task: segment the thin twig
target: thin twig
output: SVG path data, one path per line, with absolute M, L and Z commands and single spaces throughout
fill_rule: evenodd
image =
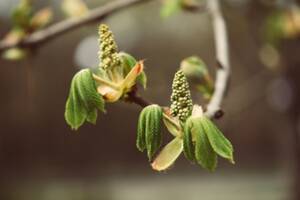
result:
M 132 90 L 128 93 L 126 94 L 128 95 L 126 101 L 137 104 L 138 105 L 142 107 L 145 107 L 153 103 L 151 103 L 151 102 L 138 95 L 137 90 L 138 92 L 138 89 L 136 85 L 135 85 Z
M 225 21 L 222 14 L 219 2 L 219 0 L 207 0 L 207 4 L 212 20 L 215 43 L 216 56 L 217 60 L 219 66 L 216 73 L 215 90 L 205 112 L 206 116 L 213 118 L 217 118 L 222 115 L 221 104 L 225 95 L 229 80 L 230 72 L 229 55 L 228 42 L 226 26 Z
M 17 43 L 8 43 L 4 41 L 0 42 L 0 53 L 10 48 L 17 47 L 34 47 L 39 46 L 61 35 L 71 31 L 84 25 L 104 19 L 105 17 L 114 13 L 115 12 L 133 5 L 135 4 L 150 1 L 148 0 L 116 0 L 109 3 L 98 8 L 91 10 L 88 14 L 78 18 L 70 18 L 57 23 L 50 26 L 44 29 L 33 33 L 19 42 Z
M 214 35 L 215 43 L 216 56 L 218 68 L 216 74 L 216 79 L 214 88 L 215 88 L 213 95 L 208 105 L 206 110 L 205 115 L 211 118 L 219 118 L 223 116 L 223 112 L 221 109 L 221 104 L 224 98 L 228 85 L 230 73 L 229 53 L 227 32 L 226 27 L 225 21 L 222 14 L 220 6 L 219 0 L 207 0 L 207 6 L 208 10 L 211 16 Z M 142 99 L 143 104 L 142 107 L 149 105 L 148 101 L 143 99 L 140 97 L 136 100 L 136 91 L 129 96 L 131 101 L 140 105 L 140 100 Z

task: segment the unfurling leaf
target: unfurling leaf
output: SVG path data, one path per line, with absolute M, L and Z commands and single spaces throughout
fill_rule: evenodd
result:
M 136 84 L 137 79 L 142 72 L 143 72 L 144 68 L 144 61 L 140 61 L 136 63 L 136 64 L 129 72 L 122 81 L 121 86 L 120 86 L 123 92 L 123 94 L 127 93 L 127 92 L 131 91 L 132 87 Z
M 206 65 L 199 57 L 195 56 L 185 58 L 181 63 L 180 68 L 182 70 L 186 77 L 191 78 L 200 79 L 208 73 L 208 70 Z
M 206 65 L 199 57 L 195 56 L 190 56 L 192 57 L 185 58 L 181 63 L 180 69 L 182 70 L 185 75 L 192 83 L 196 85 L 196 87 L 207 100 L 210 99 L 213 93 L 214 88 L 213 81 L 210 75 Z
M 158 150 L 160 146 L 162 141 L 161 129 L 162 117 L 163 113 L 161 107 L 157 105 L 151 105 L 146 107 L 145 107 L 140 114 L 138 122 L 137 139 L 137 143 L 136 141 L 137 148 L 141 151 L 145 151 L 143 150 L 147 149 L 147 154 L 150 161 L 157 150 Z
M 166 109 L 164 112 L 163 117 L 163 121 L 166 127 L 171 134 L 175 137 L 181 137 L 183 134 L 182 128 L 180 124 L 180 122 L 177 118 L 172 116 L 169 109 Z
M 181 138 L 177 137 L 174 139 L 169 143 L 165 146 L 155 159 L 151 165 L 154 170 L 160 171 L 168 169 L 175 161 L 179 156 L 181 153 L 183 149 L 183 141 Z
M 195 157 L 195 150 L 193 138 L 192 133 L 193 123 L 192 119 L 194 118 L 189 118 L 186 122 L 184 126 L 183 146 L 184 154 L 187 159 L 191 161 L 194 161 Z
M 139 116 L 138 122 L 137 135 L 136 145 L 139 151 L 143 152 L 146 148 L 146 141 L 145 137 L 146 131 L 146 121 L 148 113 L 149 112 L 142 111 Z
M 120 52 L 119 55 L 119 56 L 121 60 L 124 72 L 122 73 L 127 74 L 128 74 L 132 68 L 136 65 L 137 61 L 134 57 L 129 54 L 124 52 Z M 147 78 L 145 72 L 143 71 L 137 78 L 137 82 L 138 82 L 142 85 L 145 90 L 147 86 Z
M 79 0 L 63 0 L 62 5 L 62 9 L 66 16 L 69 17 L 80 17 L 88 13 L 88 8 L 84 2 L 85 1 Z
M 229 140 L 225 137 L 222 133 L 214 124 L 211 120 L 206 117 L 203 116 L 201 120 L 203 128 L 207 135 L 209 141 L 214 151 L 220 156 L 224 158 L 229 160 L 232 163 L 234 163 L 233 154 L 233 147 Z
M 123 79 L 116 83 L 112 81 L 106 76 L 107 72 L 107 71 L 103 70 L 99 70 L 97 71 L 98 75 L 93 75 L 94 78 L 97 83 L 97 90 L 104 98 L 107 102 L 115 102 L 117 101 L 127 93 L 131 91 L 132 87 L 136 84 L 136 80 L 137 78 L 143 71 L 144 66 L 142 61 L 140 61 L 136 63 L 136 64 Z
M 68 99 L 66 104 L 65 117 L 66 121 L 73 129 L 77 129 L 83 124 L 85 120 L 91 123 L 95 124 L 97 117 L 97 109 L 103 112 L 105 111 L 104 106 L 104 101 L 101 95 L 97 93 L 96 85 L 92 76 L 92 72 L 88 69 L 84 69 L 79 72 L 73 77 L 70 90 Z

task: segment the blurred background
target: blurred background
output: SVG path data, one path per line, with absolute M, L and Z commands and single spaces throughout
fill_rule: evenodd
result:
M 235 147 L 235 165 L 231 165 L 220 158 L 218 169 L 213 173 L 207 172 L 198 166 L 191 164 L 182 156 L 169 171 L 159 173 L 152 170 L 145 154 L 139 152 L 135 146 L 137 119 L 141 109 L 135 105 L 122 103 L 107 104 L 107 113 L 100 116 L 96 125 L 86 124 L 74 133 L 64 121 L 64 108 L 72 77 L 79 69 L 98 66 L 97 22 L 63 35 L 46 44 L 27 58 L 20 61 L 1 60 L 0 87 L 1 92 L 0 105 L 0 199 L 7 200 L 128 200 L 168 199 L 177 200 L 216 199 L 229 200 L 275 200 L 300 199 L 299 171 L 300 97 L 300 46 L 299 33 L 290 37 L 280 38 L 280 44 L 270 47 L 264 33 L 266 22 L 272 13 L 290 8 L 296 1 L 238 0 L 221 0 L 222 7 L 228 27 L 232 73 L 230 87 L 226 98 L 223 103 L 224 117 L 216 122 Z M 144 97 L 161 105 L 169 105 L 172 79 L 182 59 L 192 55 L 200 56 L 209 67 L 213 76 L 215 71 L 214 40 L 209 15 L 205 12 L 192 13 L 188 12 L 179 12 L 166 19 L 160 17 L 161 2 L 152 1 L 134 6 L 111 15 L 103 21 L 110 26 L 120 49 L 129 53 L 140 59 L 146 59 L 146 72 L 148 76 L 148 87 L 146 91 L 139 90 Z M 0 0 L 0 34 L 2 39 L 11 27 L 10 12 L 18 4 L 18 0 Z M 33 3 L 36 9 L 49 6 L 54 10 L 54 22 L 65 18 L 61 10 L 61 1 L 57 0 L 36 1 Z M 99 0 L 85 0 L 89 8 L 97 7 L 106 2 Z M 164 142 L 169 141 L 168 132 L 164 130 Z M 192 91 L 195 103 L 199 98 L 196 91 Z M 205 106 L 205 102 L 198 100 L 201 104 Z

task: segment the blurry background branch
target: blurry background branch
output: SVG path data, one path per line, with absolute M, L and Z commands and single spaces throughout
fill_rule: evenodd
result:
M 9 43 L 4 41 L 0 42 L 0 53 L 8 49 L 15 47 L 34 47 L 38 46 L 55 38 L 63 34 L 73 30 L 87 24 L 98 21 L 115 12 L 133 5 L 135 4 L 150 1 L 148 0 L 117 0 L 109 3 L 93 10 L 89 11 L 88 14 L 82 16 L 78 18 L 70 18 L 57 23 L 42 30 L 34 32 L 27 37 L 20 41 L 16 43 Z

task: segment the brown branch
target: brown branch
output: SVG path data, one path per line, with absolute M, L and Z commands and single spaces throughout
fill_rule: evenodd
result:
M 128 93 L 126 94 L 128 95 L 126 99 L 126 101 L 137 104 L 138 105 L 144 108 L 145 107 L 152 104 L 151 102 L 138 95 L 137 90 L 138 92 L 137 86 L 133 86 L 135 87 Z
M 128 99 L 129 101 L 134 103 L 144 108 L 145 107 L 152 104 L 150 103 L 152 102 L 150 102 L 137 94 L 138 93 L 129 93 L 128 95 Z
M 221 109 L 221 104 L 225 95 L 229 80 L 230 72 L 229 53 L 227 33 L 225 21 L 222 14 L 219 2 L 219 0 L 208 0 L 207 5 L 211 16 L 213 28 L 215 43 L 216 56 L 217 60 L 219 66 L 216 73 L 215 90 L 211 99 L 208 105 L 205 113 L 208 117 L 213 118 L 217 118 L 221 117 L 223 113 Z
M 57 23 L 50 26 L 49 27 L 31 34 L 19 42 L 17 43 L 8 43 L 4 41 L 0 42 L 0 53 L 10 48 L 17 47 L 25 47 L 25 48 L 38 46 L 54 39 L 61 35 L 80 27 L 103 19 L 107 16 L 112 14 L 115 12 L 133 5 L 135 4 L 142 3 L 149 1 L 150 0 L 117 0 L 106 4 L 98 8 L 91 10 L 88 14 L 78 18 L 70 18 Z

